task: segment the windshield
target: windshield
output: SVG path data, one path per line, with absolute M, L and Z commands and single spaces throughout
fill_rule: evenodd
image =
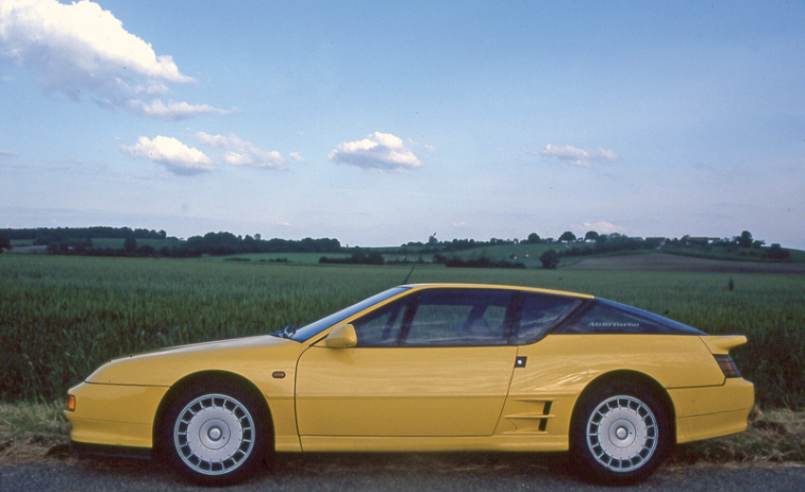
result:
M 385 300 L 409 289 L 408 287 L 396 287 L 375 295 L 312 323 L 295 330 L 295 332 L 288 337 L 297 342 L 305 341 L 319 333 L 325 329 L 336 324 L 357 313 L 373 305 Z

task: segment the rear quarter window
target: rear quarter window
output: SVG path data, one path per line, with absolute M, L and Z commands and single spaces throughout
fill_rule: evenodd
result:
M 556 333 L 567 334 L 663 334 L 686 335 L 705 335 L 707 334 L 697 329 L 653 313 L 614 302 L 601 299 L 596 299 L 589 308 L 577 317 L 560 328 Z

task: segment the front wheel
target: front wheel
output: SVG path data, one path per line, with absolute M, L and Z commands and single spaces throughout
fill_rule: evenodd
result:
M 575 419 L 571 447 L 572 457 L 585 477 L 596 481 L 614 484 L 628 484 L 644 479 L 657 468 L 666 455 L 673 438 L 668 416 L 664 407 L 653 395 L 636 384 L 621 383 L 609 387 L 605 387 L 595 391 L 584 400 Z
M 261 461 L 267 444 L 265 416 L 261 413 L 261 408 L 248 393 L 235 386 L 222 383 L 210 383 L 192 388 L 174 400 L 168 410 L 162 429 L 162 446 L 169 463 L 184 475 L 198 482 L 214 484 L 229 483 L 242 479 Z

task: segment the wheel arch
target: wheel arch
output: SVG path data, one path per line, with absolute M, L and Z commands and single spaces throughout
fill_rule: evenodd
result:
M 211 381 L 222 382 L 234 385 L 247 392 L 261 406 L 260 410 L 265 417 L 271 447 L 269 451 L 273 451 L 274 431 L 273 419 L 268 402 L 256 385 L 246 378 L 238 374 L 226 371 L 212 370 L 193 373 L 182 378 L 172 385 L 161 401 L 155 415 L 152 433 L 153 450 L 161 453 L 159 435 L 164 424 L 165 416 L 173 401 L 188 389 L 196 385 Z
M 601 388 L 613 383 L 630 382 L 639 386 L 649 392 L 661 403 L 669 418 L 668 424 L 671 428 L 672 435 L 676 436 L 676 417 L 675 410 L 672 399 L 665 388 L 655 379 L 647 374 L 631 370 L 619 370 L 606 373 L 599 376 L 590 382 L 579 395 L 575 402 L 570 422 L 569 432 L 576 427 L 581 408 L 590 394 Z

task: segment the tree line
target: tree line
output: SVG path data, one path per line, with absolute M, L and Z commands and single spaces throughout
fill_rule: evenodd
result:
M 259 235 L 241 237 L 228 232 L 211 232 L 201 236 L 193 236 L 182 242 L 174 237 L 168 237 L 166 232 L 141 229 L 102 227 L 81 228 L 0 229 L 0 250 L 11 248 L 11 240 L 20 240 L 33 241 L 34 245 L 47 246 L 46 251 L 50 254 L 69 255 L 131 257 L 169 257 L 180 258 L 207 255 L 216 256 L 255 253 L 271 253 L 296 252 L 327 253 L 340 252 L 342 249 L 339 240 L 327 238 L 292 240 L 276 238 L 265 240 Z M 122 247 L 117 248 L 96 246 L 92 241 L 97 239 L 123 239 Z
M 167 233 L 163 230 L 158 231 L 143 229 L 134 229 L 127 227 L 120 228 L 101 226 L 96 227 L 76 228 L 63 227 L 53 228 L 32 228 L 14 229 L 10 228 L 0 229 L 0 236 L 4 236 L 9 240 L 32 240 L 34 245 L 48 245 L 55 242 L 83 241 L 89 239 L 124 239 L 132 237 L 136 239 L 147 239 L 162 240 L 167 239 Z
M 210 255 L 217 256 L 256 253 L 331 253 L 355 252 L 351 258 L 331 258 L 324 256 L 319 260 L 323 263 L 381 264 L 382 254 L 433 254 L 433 262 L 452 267 L 520 268 L 522 264 L 485 258 L 465 260 L 455 256 L 458 251 L 482 247 L 512 244 L 565 244 L 564 249 L 548 249 L 540 259 L 544 268 L 556 268 L 562 257 L 606 254 L 657 248 L 665 244 L 686 248 L 722 249 L 728 253 L 737 252 L 741 255 L 776 260 L 788 260 L 791 254 L 776 243 L 764 249 L 765 241 L 755 239 L 749 231 L 743 231 L 740 235 L 730 238 L 700 238 L 685 236 L 679 239 L 629 237 L 618 233 L 602 234 L 592 231 L 578 237 L 570 231 L 565 231 L 558 239 L 542 238 L 534 232 L 522 240 L 493 238 L 488 241 L 469 239 L 438 240 L 435 233 L 429 237 L 427 242 L 409 242 L 397 248 L 373 249 L 374 253 L 358 252 L 354 248 L 344 249 L 337 239 L 328 238 L 292 240 L 276 238 L 263 240 L 260 234 L 240 236 L 227 232 L 211 232 L 201 236 L 194 236 L 184 241 L 168 236 L 164 230 L 156 230 L 104 227 L 100 226 L 83 228 L 52 228 L 0 229 L 0 251 L 11 248 L 11 240 L 27 240 L 36 245 L 46 245 L 48 254 L 75 255 L 184 258 Z M 123 239 L 122 248 L 98 247 L 93 243 L 93 239 Z

